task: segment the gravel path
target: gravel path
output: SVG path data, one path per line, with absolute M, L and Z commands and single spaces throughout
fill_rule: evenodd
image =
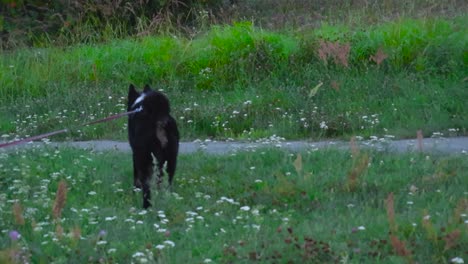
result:
M 314 142 L 308 141 L 286 141 L 276 138 L 271 139 L 252 142 L 222 141 L 215 141 L 207 140 L 203 141 L 197 140 L 193 142 L 182 142 L 180 146 L 180 153 L 194 153 L 199 151 L 211 154 L 226 154 L 237 151 L 254 149 L 262 147 L 272 147 L 292 150 L 293 151 L 305 150 L 332 149 L 348 149 L 351 143 L 344 141 L 334 141 L 336 140 Z M 427 138 L 423 139 L 422 150 L 424 152 L 451 154 L 468 154 L 468 137 L 456 137 L 452 138 Z M 373 148 L 378 150 L 401 153 L 406 152 L 414 152 L 419 151 L 418 143 L 415 139 L 409 140 L 394 140 L 383 138 L 376 138 L 372 140 L 365 140 L 357 141 L 359 148 Z M 80 148 L 91 149 L 98 151 L 109 150 L 114 150 L 128 152 L 130 148 L 127 142 L 101 140 L 99 141 L 59 142 L 52 142 L 51 145 L 58 146 L 68 146 Z M 40 142 L 27 144 L 25 146 L 45 144 Z

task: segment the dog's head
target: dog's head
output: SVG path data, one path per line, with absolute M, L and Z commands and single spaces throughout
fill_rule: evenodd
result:
M 141 110 L 136 114 L 140 114 L 145 116 L 154 117 L 169 115 L 170 111 L 170 107 L 168 98 L 162 93 L 157 91 L 152 90 L 148 83 L 144 88 L 142 93 L 138 92 L 133 84 L 129 85 L 128 97 L 128 101 L 127 110 L 132 111 L 137 109 Z

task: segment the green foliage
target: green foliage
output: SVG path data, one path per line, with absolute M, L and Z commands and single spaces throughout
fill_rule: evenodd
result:
M 251 79 L 255 76 L 248 76 L 253 72 L 257 75 L 261 75 L 272 71 L 281 64 L 286 62 L 287 58 L 298 49 L 294 39 L 286 36 L 259 30 L 255 28 L 249 23 L 240 23 L 232 26 L 222 27 L 215 27 L 211 30 L 202 38 L 196 39 L 191 42 L 187 50 L 187 55 L 182 62 L 183 72 L 194 78 L 195 86 L 204 89 L 208 89 L 218 86 L 225 86 L 232 82 L 246 77 Z
M 32 1 L 22 1 L 12 0 L 0 2 L 0 27 L 1 31 L 0 48 L 14 48 L 26 45 L 42 46 L 44 42 L 52 42 L 57 44 L 66 45 L 82 43 L 93 43 L 110 40 L 117 37 L 124 37 L 132 35 L 146 34 L 151 31 L 157 31 L 174 23 L 179 27 L 185 27 L 196 20 L 196 10 L 203 8 L 215 10 L 223 6 L 223 1 L 217 0 L 206 1 L 176 0 L 132 1 L 127 0 L 121 1 L 112 0 L 108 1 L 99 1 L 79 0 L 71 2 L 55 0 L 51 1 L 38 0 Z
M 116 82 L 146 82 L 164 79 L 169 80 L 176 78 L 183 81 L 190 81 L 193 86 L 202 89 L 228 89 L 235 79 L 247 82 L 264 78 L 270 75 L 287 75 L 292 71 L 299 71 L 311 62 L 311 56 L 317 57 L 318 52 L 315 43 L 321 39 L 351 44 L 351 51 L 349 59 L 352 68 L 370 64 L 370 57 L 381 47 L 387 57 L 384 61 L 386 67 L 397 71 L 402 68 L 418 71 L 452 74 L 464 74 L 459 71 L 467 66 L 465 57 L 468 45 L 467 30 L 462 24 L 466 19 L 460 19 L 451 21 L 438 19 L 421 21 L 409 20 L 389 23 L 365 29 L 353 31 L 344 26 L 337 27 L 326 25 L 315 31 L 312 39 L 302 40 L 300 36 L 292 36 L 260 30 L 247 23 L 236 24 L 232 26 L 214 27 L 205 35 L 190 41 L 184 38 L 164 36 L 158 37 L 149 37 L 133 40 L 115 40 L 107 44 L 86 46 L 81 45 L 64 49 L 53 48 L 45 49 L 23 49 L 1 56 L 0 66 L 2 74 L 0 93 L 5 98 L 14 98 L 19 96 L 44 95 L 47 83 L 67 82 L 78 83 L 118 81 Z M 14 86 L 23 88 L 12 93 Z
M 467 29 L 462 29 L 457 22 L 452 24 L 447 21 L 439 19 L 429 19 L 424 21 L 412 20 L 405 20 L 393 24 L 383 25 L 379 27 L 370 34 L 368 41 L 377 45 L 384 47 L 389 53 L 389 59 L 397 67 L 405 67 L 410 66 L 419 71 L 438 71 L 446 73 L 453 70 L 450 65 L 466 66 L 463 61 L 463 54 L 468 46 L 467 38 L 462 36 L 468 33 Z M 451 52 L 446 51 L 451 50 Z
M 357 135 L 365 136 L 393 134 L 402 137 L 414 136 L 415 131 L 422 128 L 429 137 L 433 131 L 459 135 L 466 133 L 467 121 L 465 114 L 467 107 L 463 100 L 466 96 L 466 48 L 468 43 L 466 29 L 462 25 L 466 17 L 449 20 L 403 20 L 361 29 L 326 25 L 305 35 L 277 33 L 257 28 L 249 23 L 240 23 L 229 26 L 218 26 L 191 40 L 181 37 L 166 35 L 112 41 L 106 44 L 80 45 L 63 48 L 21 49 L 3 54 L 0 58 L 0 97 L 5 103 L 0 110 L 11 118 L 0 120 L 10 136 L 30 134 L 66 127 L 74 127 L 91 118 L 101 117 L 124 110 L 126 89 L 131 81 L 141 86 L 147 83 L 152 84 L 168 93 L 185 138 L 209 137 L 228 138 L 263 138 L 274 134 L 289 138 L 330 137 Z M 71 137 L 88 138 L 104 137 L 125 138 L 123 120 L 72 133 Z M 345 56 L 346 64 L 334 59 L 323 60 L 319 53 L 325 48 L 329 56 Z M 24 120 L 33 117 L 39 125 L 29 126 Z M 324 85 L 311 97 L 311 90 L 320 83 Z M 66 117 L 59 115 L 62 123 L 57 122 L 56 115 L 66 110 Z

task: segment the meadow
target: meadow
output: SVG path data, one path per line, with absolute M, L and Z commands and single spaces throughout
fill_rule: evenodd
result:
M 445 156 L 418 153 L 402 154 L 363 151 L 311 150 L 298 153 L 259 148 L 223 156 L 212 156 L 202 153 L 181 156 L 174 186 L 171 192 L 164 188 L 157 191 L 153 198 L 153 207 L 147 211 L 141 209 L 141 194 L 132 190 L 131 162 L 130 153 L 102 152 L 42 146 L 37 148 L 23 148 L 0 153 L 0 175 L 1 183 L 0 206 L 0 262 L 5 263 L 289 263 L 460 263 L 468 258 L 468 180 L 466 156 L 454 155 Z
M 188 9 L 193 19 L 182 25 L 168 7 L 152 18 L 118 19 L 133 12 L 115 6 L 115 17 L 106 17 L 102 10 L 127 1 L 109 1 L 89 10 L 89 20 L 77 20 L 69 15 L 63 23 L 52 9 L 44 19 L 57 27 L 55 32 L 32 31 L 33 17 L 17 15 L 16 28 L 8 28 L 9 22 L 0 7 L 0 32 L 11 29 L 8 47 L 0 50 L 0 142 L 67 128 L 71 131 L 43 141 L 63 141 L 109 139 L 126 141 L 127 131 L 125 118 L 91 126 L 81 124 L 126 111 L 128 85 L 132 82 L 139 87 L 149 84 L 167 94 L 184 141 L 290 139 L 315 140 L 334 138 L 414 138 L 418 129 L 427 137 L 466 136 L 468 124 L 468 27 L 467 5 L 462 1 L 342 1 L 298 0 L 292 1 L 233 1 L 199 1 L 205 3 L 238 3 L 227 9 Z M 47 146 L 40 147 L 0 149 L 0 263 L 362 263 L 463 263 L 468 260 L 468 163 L 466 154 L 411 153 L 401 154 L 363 150 L 314 150 L 290 152 L 274 148 L 261 148 L 219 156 L 198 153 L 181 155 L 173 189 L 154 190 L 153 207 L 146 211 L 141 208 L 141 192 L 132 189 L 131 153 L 107 152 Z M 7 1 L 10 7 L 23 1 Z M 160 1 L 171 5 L 180 1 Z

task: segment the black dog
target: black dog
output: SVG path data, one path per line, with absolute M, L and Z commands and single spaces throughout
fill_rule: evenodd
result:
M 179 132 L 175 120 L 170 114 L 170 107 L 168 98 L 162 93 L 157 91 L 153 91 L 147 84 L 142 93 L 137 92 L 134 86 L 130 84 L 128 95 L 128 111 L 138 110 L 137 112 L 130 114 L 128 120 L 128 133 L 129 141 L 133 154 L 134 188 L 141 188 L 143 192 L 143 208 L 148 208 L 151 204 L 150 182 L 153 170 L 153 154 L 156 159 L 158 168 L 158 187 L 162 181 L 163 167 L 167 161 L 167 166 L 166 171 L 169 178 L 169 184 L 171 187 L 176 167 L 179 144 Z

